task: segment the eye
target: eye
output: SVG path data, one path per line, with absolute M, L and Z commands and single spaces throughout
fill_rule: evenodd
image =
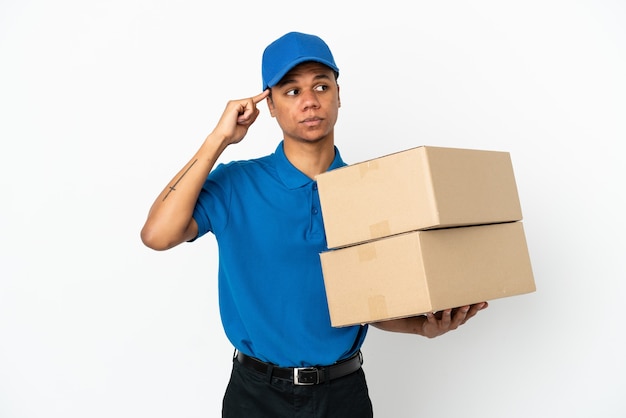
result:
M 300 91 L 301 90 L 295 88 L 293 89 L 288 90 L 284 93 L 288 96 L 293 96 L 297 95 Z
M 325 91 L 329 88 L 328 87 L 327 85 L 319 85 L 315 87 L 315 90 L 318 91 Z

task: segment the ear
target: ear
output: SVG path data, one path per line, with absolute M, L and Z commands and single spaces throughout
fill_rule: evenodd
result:
M 275 112 L 275 108 L 271 95 L 266 98 L 266 102 L 268 106 L 268 109 L 270 113 L 271 117 L 275 117 L 274 110 Z
M 340 91 L 340 88 L 338 84 L 337 86 L 337 90 L 338 104 L 339 109 L 341 106 L 340 93 L 339 95 Z

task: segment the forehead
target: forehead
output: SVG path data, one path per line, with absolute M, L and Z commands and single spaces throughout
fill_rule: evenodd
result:
M 323 75 L 332 76 L 333 70 L 329 67 L 323 64 L 313 61 L 309 61 L 297 65 L 293 68 L 287 73 L 286 73 L 281 82 L 298 77 L 309 75 L 315 75 L 313 76 Z

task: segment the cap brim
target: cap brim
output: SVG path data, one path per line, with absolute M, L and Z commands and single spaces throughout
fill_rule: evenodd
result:
M 265 87 L 264 85 L 264 90 L 269 87 L 273 87 L 292 69 L 299 64 L 306 62 L 317 62 L 325 65 L 330 68 L 334 71 L 338 73 L 339 71 L 337 67 L 332 63 L 326 60 L 321 59 L 318 57 L 299 57 L 299 58 L 291 62 L 278 72 L 275 75 L 272 79 L 267 81 Z

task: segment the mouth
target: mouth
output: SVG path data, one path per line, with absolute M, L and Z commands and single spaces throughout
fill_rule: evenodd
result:
M 311 127 L 319 125 L 321 122 L 322 124 L 323 119 L 318 117 L 308 117 L 300 122 L 306 126 Z

